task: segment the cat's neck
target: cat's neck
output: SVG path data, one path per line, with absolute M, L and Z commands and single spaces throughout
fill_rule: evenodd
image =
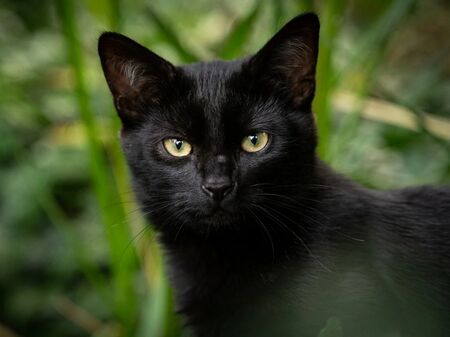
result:
M 211 233 L 206 237 L 195 231 L 186 230 L 180 233 L 176 239 L 172 236 L 160 236 L 165 249 L 169 268 L 169 276 L 176 293 L 178 310 L 187 314 L 188 321 L 193 323 L 197 314 L 205 321 L 221 316 L 220 310 L 227 307 L 239 307 L 244 292 L 248 301 L 253 295 L 256 299 L 261 293 L 273 292 L 277 285 L 287 283 L 282 279 L 288 279 L 297 273 L 291 270 L 310 270 L 310 274 L 317 266 L 317 272 L 328 272 L 327 258 L 331 266 L 336 262 L 329 259 L 339 249 L 348 245 L 348 251 L 352 251 L 354 256 L 358 255 L 353 248 L 364 240 L 364 217 L 368 212 L 366 201 L 365 190 L 336 174 L 324 164 L 319 164 L 315 181 L 311 186 L 311 192 L 308 196 L 309 201 L 302 212 L 289 213 L 286 209 L 283 218 L 280 214 L 276 219 L 266 218 L 261 221 L 267 221 L 266 227 L 271 229 L 270 235 L 255 223 L 242 223 L 240 232 L 226 230 Z M 353 222 L 349 220 L 349 216 L 359 220 L 359 228 L 350 228 Z M 220 312 L 213 313 L 211 307 Z

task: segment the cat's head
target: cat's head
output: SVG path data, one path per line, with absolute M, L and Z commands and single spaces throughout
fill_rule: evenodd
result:
M 315 162 L 316 132 L 311 107 L 315 84 L 315 72 L 318 50 L 319 21 L 315 14 L 305 14 L 292 19 L 254 56 L 229 62 L 216 61 L 180 66 L 175 66 L 127 37 L 114 33 L 104 33 L 99 39 L 99 52 L 105 76 L 114 98 L 114 103 L 123 124 L 121 135 L 122 145 L 133 176 L 134 185 L 140 202 L 156 226 L 163 230 L 174 231 L 185 225 L 201 232 L 240 224 L 243 218 L 253 217 L 257 221 L 273 208 L 292 207 L 291 201 L 306 193 L 313 173 Z

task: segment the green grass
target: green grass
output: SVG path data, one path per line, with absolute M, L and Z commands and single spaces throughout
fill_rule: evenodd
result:
M 126 211 L 121 203 L 115 203 L 119 199 L 119 191 L 112 177 L 111 169 L 121 170 L 121 167 L 107 165 L 98 134 L 98 126 L 91 107 L 90 98 L 85 76 L 85 63 L 80 43 L 78 39 L 79 34 L 76 22 L 75 2 L 71 0 L 63 0 L 58 2 L 58 13 L 60 17 L 67 48 L 68 60 L 74 75 L 74 90 L 80 116 L 87 138 L 87 144 L 89 152 L 91 176 L 98 204 L 99 211 L 109 248 L 109 262 L 112 268 L 113 292 L 110 296 L 115 311 L 122 324 L 125 334 L 131 334 L 136 320 L 137 299 L 134 289 L 134 272 L 136 260 L 132 250 L 124 254 L 124 243 L 131 239 L 130 230 L 126 218 Z M 94 286 L 101 287 L 100 283 Z M 114 203 L 116 207 L 110 207 Z

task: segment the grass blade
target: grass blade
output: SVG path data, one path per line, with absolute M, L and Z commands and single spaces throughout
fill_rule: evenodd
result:
M 387 10 L 377 21 L 367 34 L 362 38 L 360 43 L 356 44 L 353 54 L 348 57 L 348 61 L 333 80 L 333 82 L 341 82 L 343 77 L 344 77 L 355 71 L 359 66 L 368 64 L 367 60 L 375 55 L 379 55 L 380 51 L 384 49 L 392 32 L 407 16 L 407 14 L 418 0 L 398 0 L 393 2 L 391 6 Z M 381 64 L 378 60 L 377 64 Z M 373 62 L 369 62 L 371 65 Z
M 104 157 L 102 145 L 98 137 L 98 127 L 91 107 L 86 78 L 85 79 L 86 69 L 81 46 L 77 36 L 79 36 L 75 21 L 76 15 L 74 0 L 62 0 L 57 2 L 57 8 L 66 42 L 68 58 L 74 77 L 75 95 L 80 115 L 87 137 L 87 141 L 90 158 L 90 168 L 95 192 L 99 205 L 99 210 L 101 218 L 108 241 L 110 262 L 113 274 L 115 310 L 126 332 L 131 332 L 136 314 L 136 295 L 133 289 L 133 285 L 135 262 L 135 256 L 131 254 L 123 255 L 124 242 L 128 241 L 130 236 L 127 224 L 122 221 L 117 223 L 117 219 L 125 219 L 125 213 L 121 204 L 110 207 L 119 199 L 117 190 L 111 177 L 111 173 Z
M 273 21 L 273 31 L 274 33 L 278 31 L 283 23 L 284 14 L 285 12 L 284 3 L 285 2 L 276 0 L 272 0 L 272 5 L 273 11 L 272 9 L 273 17 L 272 15 Z
M 398 0 L 391 4 L 378 19 L 374 25 L 358 45 L 357 50 L 350 59 L 350 61 L 345 65 L 343 70 L 334 72 L 336 77 L 331 79 L 329 85 L 334 88 L 344 81 L 345 77 L 350 76 L 356 73 L 359 79 L 353 90 L 361 102 L 369 94 L 372 85 L 382 60 L 392 31 L 404 18 L 407 13 L 411 8 L 415 0 L 404 1 Z M 326 154 L 327 160 L 336 163 L 339 161 L 346 146 L 351 139 L 356 136 L 360 118 L 361 106 L 355 104 L 351 113 L 344 118 L 340 126 L 332 137 L 332 142 L 328 144 L 328 150 Z
M 319 44 L 319 54 L 316 77 L 317 83 L 317 90 L 313 105 L 313 109 L 316 115 L 317 125 L 319 133 L 319 137 L 320 141 L 318 149 L 319 154 L 323 159 L 327 159 L 327 150 L 329 145 L 331 129 L 331 95 L 334 85 L 330 80 L 331 76 L 335 71 L 332 61 L 332 52 L 334 48 L 335 39 L 338 32 L 338 19 L 341 15 L 344 6 L 341 0 L 330 0 L 324 5 L 321 17 L 322 26 L 321 29 L 321 36 Z
M 226 59 L 231 59 L 237 57 L 242 56 L 242 51 L 245 45 L 248 41 L 250 37 L 253 30 L 254 25 L 259 15 L 262 6 L 262 2 L 256 2 L 256 4 L 246 17 L 236 22 L 235 23 L 233 28 L 226 38 L 220 43 L 220 47 L 216 50 L 216 54 L 221 58 Z
M 196 54 L 181 43 L 181 40 L 172 28 L 170 24 L 165 21 L 154 9 L 149 6 L 146 7 L 146 12 L 154 23 L 158 29 L 165 37 L 168 43 L 177 51 L 181 58 L 183 62 L 191 63 L 199 60 Z

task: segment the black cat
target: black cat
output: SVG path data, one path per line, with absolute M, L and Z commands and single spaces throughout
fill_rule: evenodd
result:
M 104 33 L 99 39 L 99 52 L 104 72 L 123 126 L 121 136 L 124 151 L 133 176 L 135 190 L 143 210 L 159 234 L 176 296 L 177 308 L 196 337 L 317 336 L 330 317 L 345 337 L 382 336 L 450 336 L 450 189 L 442 187 L 422 187 L 384 192 L 369 190 L 338 175 L 318 159 L 316 153 L 316 129 L 311 108 L 315 85 L 314 77 L 318 50 L 319 21 L 315 14 L 305 14 L 292 19 L 254 56 L 230 62 L 215 61 L 176 67 L 127 37 L 114 33 Z

